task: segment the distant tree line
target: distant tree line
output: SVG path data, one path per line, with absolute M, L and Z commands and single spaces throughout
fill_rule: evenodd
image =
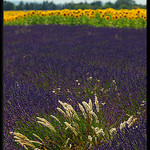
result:
M 32 3 L 34 2 L 28 3 L 29 2 L 24 3 L 22 0 L 18 5 L 15 5 L 14 3 L 4 0 L 3 3 L 3 10 L 54 10 L 71 9 L 76 9 L 74 10 L 81 9 L 104 9 L 108 8 L 121 9 L 129 9 L 142 8 L 146 9 L 146 5 L 140 5 L 136 4 L 134 0 L 118 0 L 114 3 L 110 2 L 106 2 L 103 6 L 102 4 L 103 3 L 99 0 L 89 3 L 85 2 L 75 3 L 72 2 L 63 4 L 55 4 L 52 0 L 51 2 L 45 1 L 42 2 L 44 3 Z

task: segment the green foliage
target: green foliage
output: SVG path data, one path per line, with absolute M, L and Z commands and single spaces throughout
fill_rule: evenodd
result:
M 19 1 L 21 2 L 16 6 L 16 10 L 24 10 L 24 5 L 23 1 Z
M 4 10 L 14 10 L 15 9 L 15 5 L 14 4 L 10 2 L 5 1 L 4 0 L 3 5 Z
M 135 1 L 133 0 L 117 0 L 114 5 L 115 5 L 115 7 L 117 10 L 120 6 L 121 8 L 121 4 L 123 6 L 128 6 L 128 8 L 133 6 L 134 4 L 135 6 Z
M 101 0 L 99 0 L 89 3 L 85 2 L 75 3 L 72 2 L 63 4 L 55 4 L 52 0 L 51 2 L 45 1 L 44 1 L 41 3 L 36 3 L 30 2 L 31 3 L 26 2 L 25 4 L 22 0 L 18 5 L 16 5 L 10 2 L 4 1 L 4 10 L 54 10 L 71 9 L 98 9 L 113 8 L 118 9 L 124 6 L 120 6 L 125 4 L 128 8 L 133 9 L 134 7 L 139 8 L 146 8 L 146 5 L 140 5 L 136 4 L 134 0 L 118 0 L 114 3 L 108 2 L 106 2 L 103 6 Z
M 125 4 L 121 4 L 119 7 L 119 9 L 129 9 L 130 7 L 129 6 Z

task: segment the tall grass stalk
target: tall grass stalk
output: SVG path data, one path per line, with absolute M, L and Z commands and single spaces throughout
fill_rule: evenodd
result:
M 100 113 L 101 113 L 101 110 L 96 109 L 95 113 L 94 110 L 94 104 L 96 108 L 99 108 L 99 102 L 97 98 L 97 96 L 95 96 L 95 104 L 94 102 L 93 104 L 91 99 L 89 99 L 89 103 L 83 101 L 82 104 L 78 103 L 78 106 L 80 111 L 76 112 L 73 107 L 69 104 L 65 102 L 59 100 L 57 101 L 61 104 L 62 108 L 57 108 L 63 117 L 62 117 L 51 115 L 51 117 L 56 120 L 51 123 L 45 119 L 40 117 L 36 117 L 37 119 L 37 123 L 41 124 L 43 126 L 48 127 L 44 129 L 49 133 L 47 137 L 47 135 L 41 135 L 45 132 L 38 134 L 40 133 L 33 133 L 33 135 L 37 140 L 31 140 L 27 137 L 18 132 L 9 132 L 14 135 L 15 142 L 16 142 L 22 145 L 26 150 L 29 147 L 35 150 L 40 149 L 41 147 L 45 150 L 50 149 L 61 149 L 59 150 L 66 149 L 70 149 L 75 148 L 80 150 L 88 149 L 86 148 L 91 149 L 95 146 L 101 143 L 97 142 L 100 141 L 106 142 L 111 139 L 108 134 L 111 134 L 111 138 L 114 133 L 116 133 L 116 128 L 107 127 L 106 131 L 106 127 L 102 126 L 102 123 L 99 121 L 102 120 Z M 120 130 L 124 131 L 124 129 L 127 124 L 129 128 L 133 125 L 137 118 L 130 116 L 130 118 L 126 121 L 120 124 Z M 109 129 L 109 133 L 107 131 Z

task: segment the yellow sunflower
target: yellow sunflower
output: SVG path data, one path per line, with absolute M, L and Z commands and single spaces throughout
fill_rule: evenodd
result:
M 75 14 L 75 18 L 79 18 L 79 15 L 77 14 Z
M 89 17 L 90 19 L 95 18 L 93 17 L 95 16 L 90 14 Z
M 110 20 L 110 17 L 109 16 L 105 16 L 106 21 L 107 20 Z
M 67 16 L 67 13 L 62 13 L 62 16 L 65 17 Z
M 101 16 L 101 18 L 104 18 L 105 16 L 106 15 L 102 13 Z

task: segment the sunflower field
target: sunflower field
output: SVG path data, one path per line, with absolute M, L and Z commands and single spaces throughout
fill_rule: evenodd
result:
M 4 25 L 24 25 L 45 24 L 52 24 L 71 25 L 90 25 L 98 27 L 106 26 L 111 27 L 128 27 L 141 28 L 146 27 L 147 21 L 147 13 L 145 9 L 134 9 L 130 10 L 126 9 L 117 10 L 110 8 L 106 9 L 99 9 L 95 10 L 89 9 L 81 10 L 83 9 L 73 10 L 66 9 L 62 10 L 58 10 L 40 11 L 8 11 L 4 12 Z

